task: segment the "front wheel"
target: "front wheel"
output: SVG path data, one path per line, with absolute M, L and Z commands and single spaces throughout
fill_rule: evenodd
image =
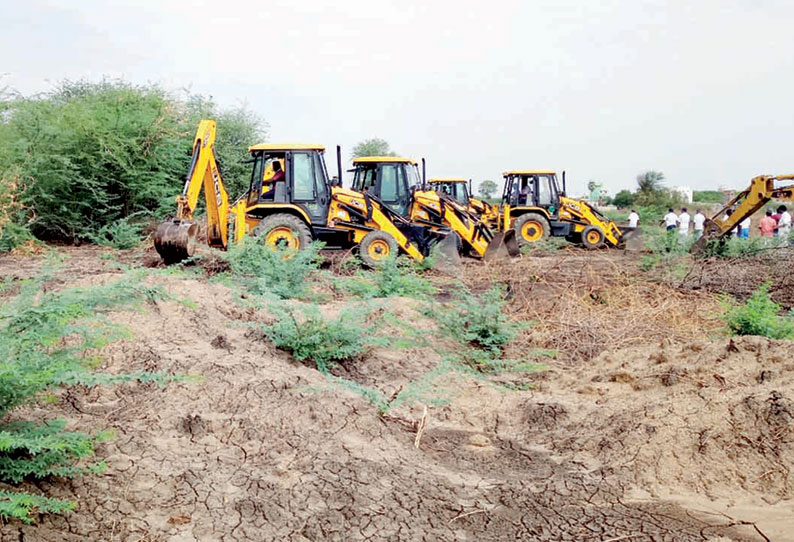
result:
M 389 259 L 396 257 L 398 250 L 398 245 L 394 237 L 387 233 L 382 231 L 371 231 L 362 240 L 359 247 L 359 253 L 362 260 L 368 267 L 376 267 L 381 265 Z
M 588 226 L 582 233 L 582 243 L 585 248 L 592 249 L 600 248 L 604 241 L 604 234 L 602 230 L 596 226 Z
M 253 236 L 262 240 L 266 246 L 273 248 L 289 248 L 295 250 L 300 250 L 305 248 L 311 243 L 313 239 L 311 231 L 306 223 L 302 220 L 294 215 L 283 213 L 278 213 L 265 217 L 253 231 Z
M 550 228 L 548 220 L 542 215 L 537 213 L 526 213 L 516 218 L 514 226 L 517 241 L 520 246 L 527 245 L 541 240 L 550 236 Z

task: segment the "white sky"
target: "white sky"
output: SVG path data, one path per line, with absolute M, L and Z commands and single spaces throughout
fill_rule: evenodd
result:
M 529 168 L 567 170 L 572 194 L 584 192 L 587 179 L 603 180 L 612 194 L 621 188 L 635 188 L 635 174 L 651 168 L 665 172 L 668 186 L 689 185 L 696 189 L 743 185 L 755 174 L 792 172 L 791 130 L 794 117 L 794 3 L 788 0 L 588 1 L 541 0 L 476 2 L 446 1 L 282 0 L 193 2 L 0 0 L 0 82 L 26 94 L 50 89 L 59 79 L 122 77 L 135 83 L 152 82 L 211 95 L 223 106 L 244 103 L 270 122 L 270 140 L 342 144 L 345 159 L 356 142 L 369 137 L 383 137 L 402 155 L 428 158 L 428 175 L 499 179 L 501 170 Z M 336 170 L 332 151 L 327 153 L 329 170 Z

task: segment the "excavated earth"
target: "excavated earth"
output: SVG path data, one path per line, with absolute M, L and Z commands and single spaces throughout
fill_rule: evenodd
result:
M 571 540 L 572 541 L 735 541 L 794 540 L 794 484 L 788 474 L 794 461 L 794 343 L 754 337 L 731 339 L 713 332 L 699 338 L 675 334 L 652 341 L 601 348 L 581 360 L 563 355 L 546 360 L 547 369 L 533 373 L 511 390 L 490 380 L 450 371 L 439 378 L 431 391 L 448 401 L 428 400 L 428 392 L 381 415 L 353 385 L 335 384 L 312 367 L 295 361 L 264 338 L 260 325 L 273 319 L 266 306 L 252 306 L 238 291 L 202 277 L 149 271 L 146 282 L 163 286 L 173 297 L 169 300 L 145 304 L 140 311 L 116 310 L 110 319 L 127 327 L 133 335 L 103 348 L 103 369 L 109 372 L 162 371 L 196 377 L 164 386 L 130 383 L 110 388 L 76 388 L 58 394 L 59 401 L 14 413 L 27 418 L 64 417 L 72 428 L 91 432 L 112 427 L 116 438 L 98 446 L 109 468 L 102 474 L 73 480 L 50 480 L 27 488 L 79 502 L 79 509 L 67 516 L 41 516 L 32 526 L 13 522 L 2 525 L 0 541 L 170 541 L 171 542 L 223 540 Z M 424 378 L 443 362 L 439 347 L 377 348 L 335 372 L 354 383 L 380 390 L 388 398 Z M 70 257 L 47 286 L 54 289 L 124 279 L 119 262 L 135 263 L 141 258 L 135 253 L 117 253 L 111 260 L 99 248 L 62 249 Z M 536 270 L 555 266 L 555 258 L 570 258 L 565 268 L 574 281 L 573 265 L 603 269 L 634 265 L 616 255 L 548 256 L 547 262 L 519 261 L 510 272 L 522 284 L 544 282 Z M 398 321 L 433 335 L 434 327 L 419 311 L 417 300 L 399 299 L 385 304 Z M 0 258 L 0 275 L 9 281 L 29 277 L 40 271 L 43 258 L 5 256 Z M 541 287 L 515 295 L 515 303 L 536 299 L 542 305 L 555 297 Z M 531 345 L 537 339 L 530 327 L 516 343 Z M 325 304 L 324 312 L 339 311 L 344 301 L 338 299 Z M 601 282 L 609 283 L 609 272 L 597 273 Z

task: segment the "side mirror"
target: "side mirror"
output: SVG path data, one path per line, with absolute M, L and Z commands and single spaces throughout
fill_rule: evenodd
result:
M 339 178 L 340 177 L 334 176 L 330 181 L 331 186 L 335 186 L 340 187 L 342 186 L 342 184 Z

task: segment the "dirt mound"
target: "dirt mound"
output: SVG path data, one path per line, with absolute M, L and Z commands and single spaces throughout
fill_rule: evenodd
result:
M 272 315 L 219 283 L 155 272 L 146 279 L 167 289 L 175 299 L 147 306 L 146 312 L 115 312 L 111 320 L 128 326 L 134 337 L 104 347 L 106 371 L 155 370 L 198 376 L 166 387 L 136 384 L 64 391 L 48 410 L 69 419 L 73 428 L 90 431 L 111 427 L 117 436 L 97 451 L 110 467 L 103 475 L 39 484 L 48 494 L 79 501 L 79 511 L 66 517 L 45 516 L 34 526 L 4 525 L 0 540 L 60 541 L 327 540 L 732 540 L 763 541 L 749 514 L 720 515 L 703 506 L 704 495 L 722 496 L 733 487 L 735 499 L 769 494 L 782 503 L 791 496 L 791 486 L 778 470 L 790 463 L 791 369 L 787 363 L 790 343 L 752 340 L 689 343 L 689 350 L 674 341 L 660 348 L 638 347 L 599 355 L 587 364 L 553 363 L 551 370 L 534 375 L 535 390 L 513 392 L 482 378 L 451 372 L 439 375 L 428 398 L 420 393 L 381 416 L 360 386 L 392 398 L 436 371 L 443 357 L 425 344 L 375 349 L 354 364 L 339 366 L 336 381 L 276 350 L 258 326 Z M 399 337 L 399 322 L 432 334 L 434 328 L 408 300 L 388 301 L 390 333 Z M 69 278 L 69 284 L 89 285 L 119 278 L 95 262 L 85 266 L 96 271 Z M 691 505 L 674 502 L 670 493 L 691 488 L 702 499 Z M 702 451 L 697 450 L 702 428 L 712 427 Z M 321 309 L 335 315 L 343 304 L 333 301 Z M 435 407 L 436 385 L 450 392 Z M 742 484 L 730 479 L 747 468 Z

